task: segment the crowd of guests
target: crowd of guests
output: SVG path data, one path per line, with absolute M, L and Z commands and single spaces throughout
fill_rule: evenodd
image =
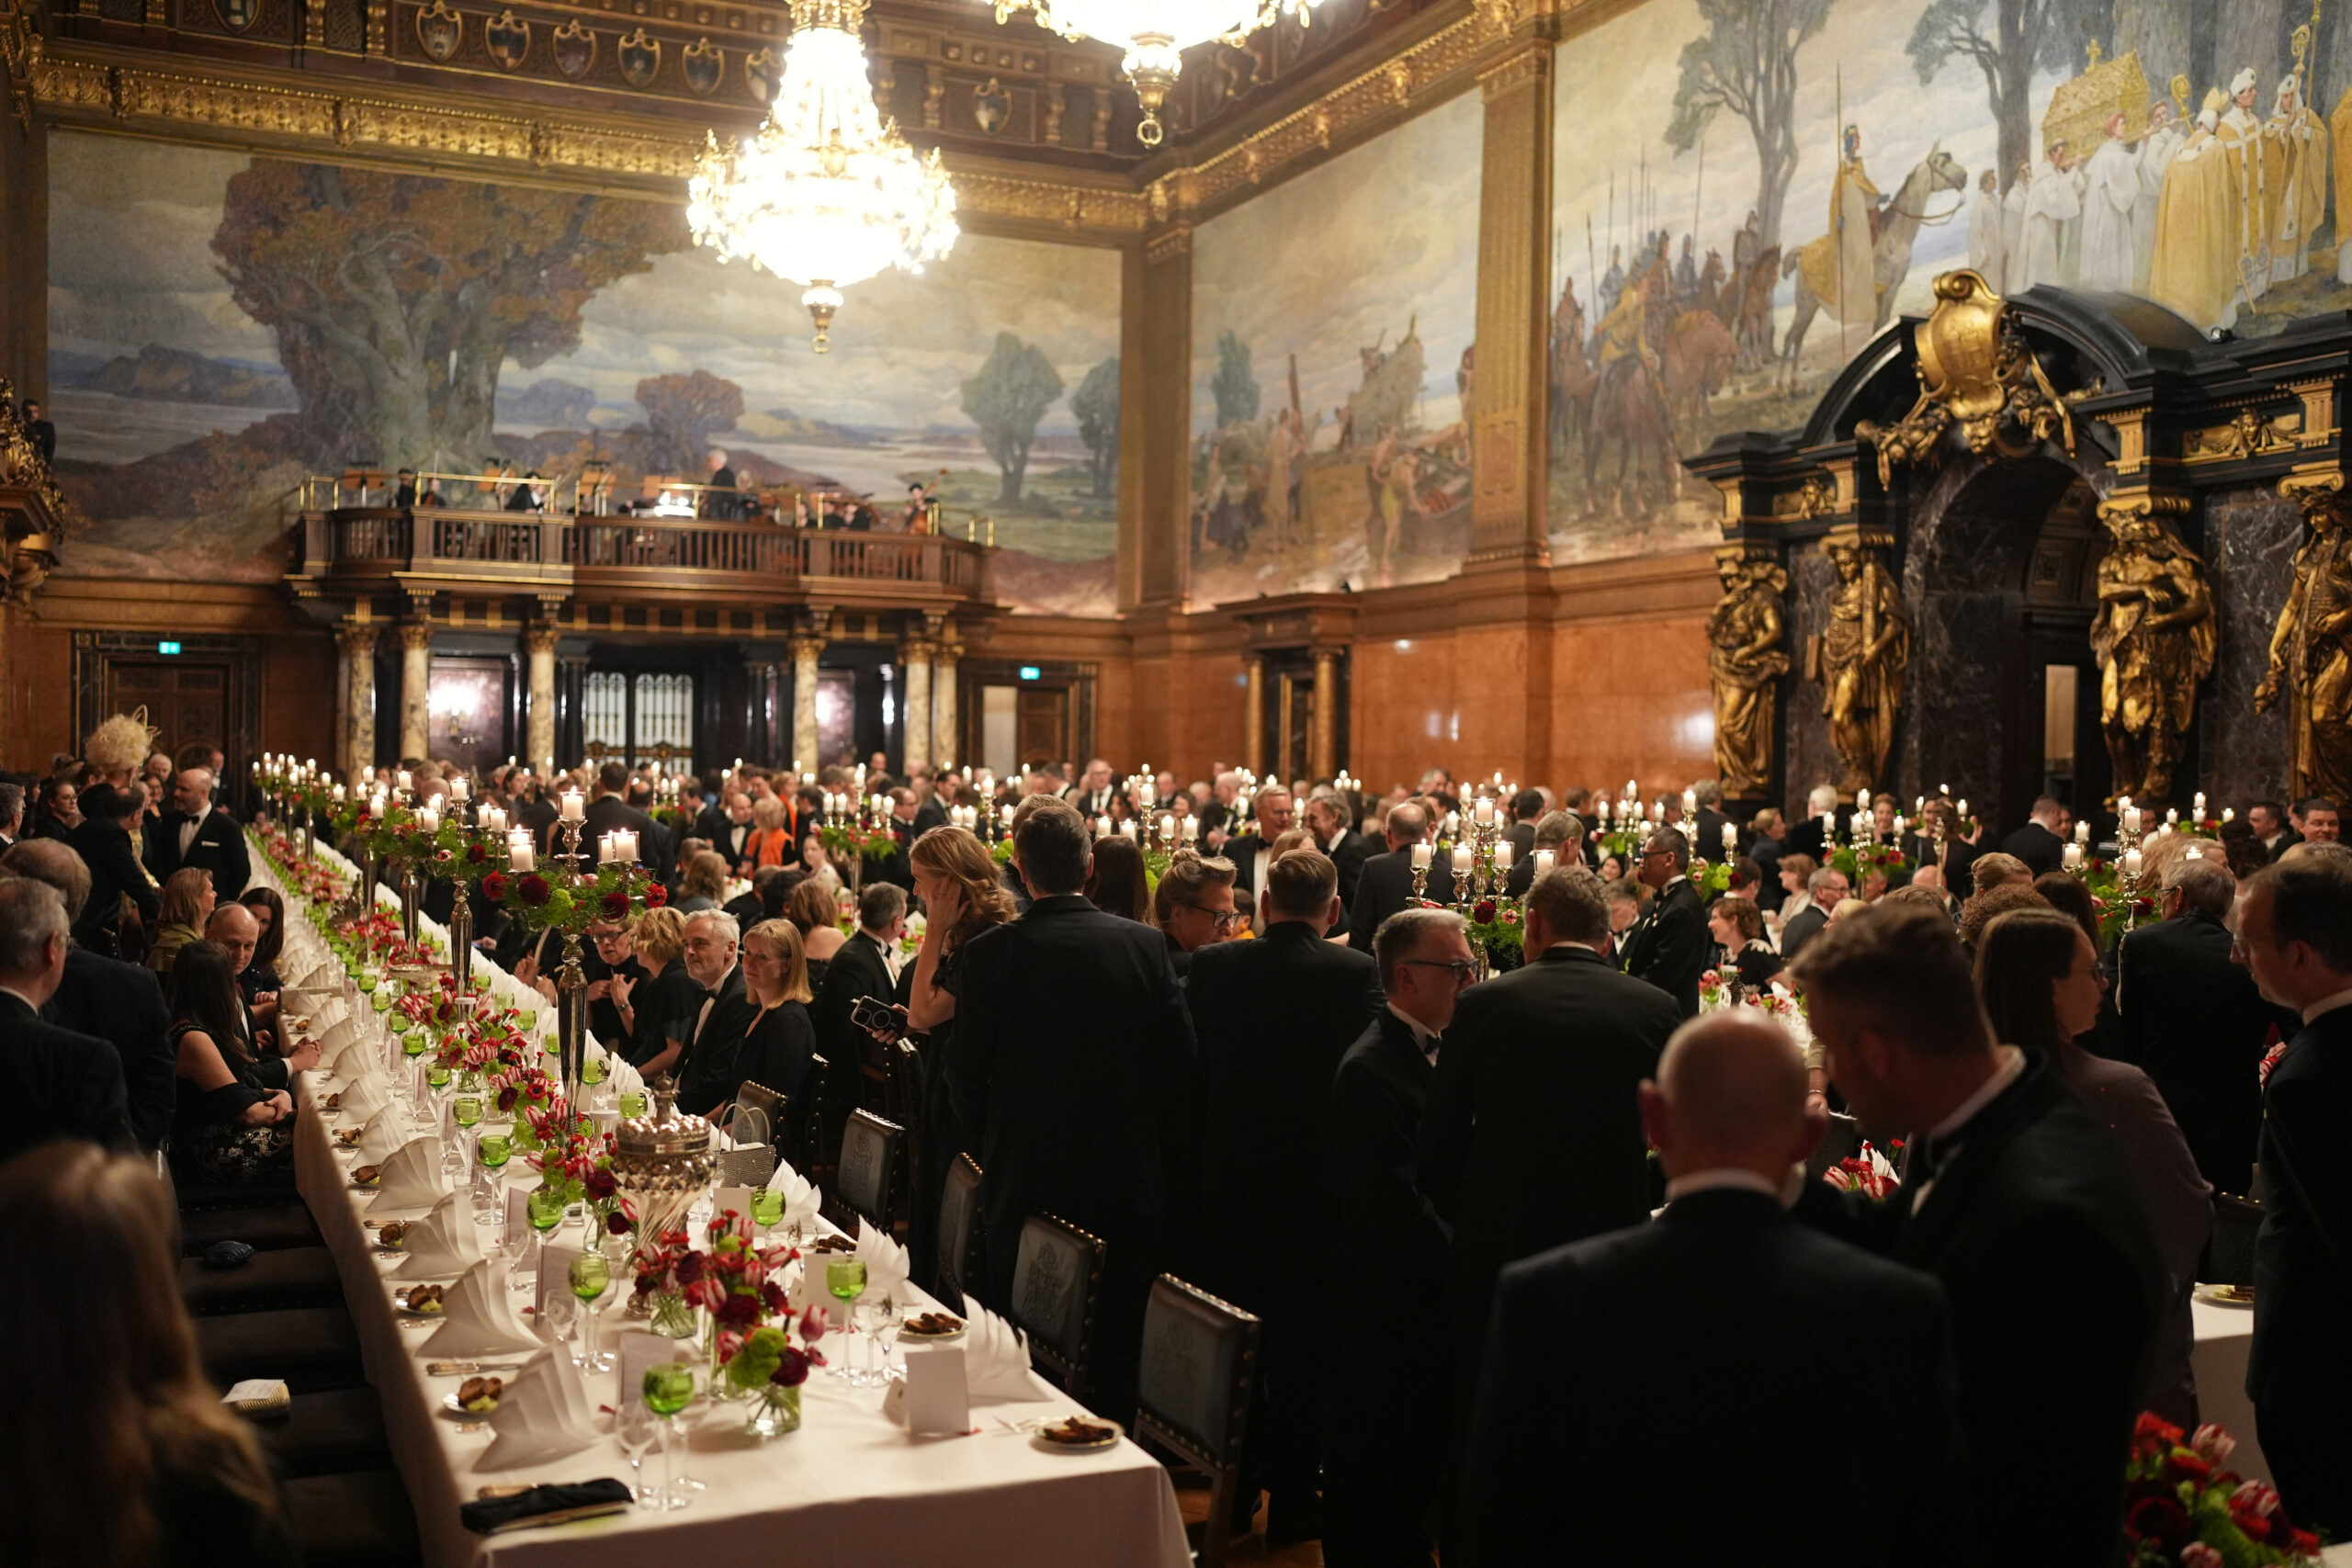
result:
M 2113 1561 L 2121 1553 L 2126 1445 L 2143 1409 L 2194 1423 L 2189 1292 L 2209 1255 L 2216 1192 L 2261 1203 L 2250 1393 L 2284 1511 L 2303 1526 L 2352 1533 L 2351 1160 L 2338 1136 L 2351 1100 L 2352 869 L 2331 802 L 2254 803 L 2219 837 L 2155 833 L 2139 847 L 2152 910 L 2120 936 L 2062 861 L 2073 825 L 2055 800 L 1998 840 L 1949 807 L 1923 838 L 1886 801 L 1732 821 L 1706 781 L 1611 851 L 1589 795 L 1487 791 L 1521 941 L 1489 946 L 1433 844 L 1481 813 L 1480 795 L 1438 773 L 1379 799 L 1323 781 L 1255 788 L 1237 771 L 1140 789 L 1099 760 L 976 787 L 961 774 L 882 776 L 880 762 L 811 779 L 749 765 L 672 790 L 616 763 L 552 779 L 501 769 L 474 786 L 557 851 L 557 790 L 588 792 L 585 841 L 630 827 L 671 901 L 591 932 L 590 1028 L 695 1112 L 723 1117 L 751 1084 L 845 1118 L 880 1050 L 911 1048 L 915 1166 L 908 1211 L 917 1279 L 934 1277 L 945 1173 L 967 1155 L 981 1170 L 976 1295 L 1007 1310 L 1023 1222 L 1051 1213 L 1102 1241 L 1104 1263 L 1087 1400 L 1113 1416 L 1135 1408 L 1150 1282 L 1174 1272 L 1261 1320 L 1241 1496 L 1226 1526 L 1321 1543 L 1334 1564 L 1630 1560 L 1671 1541 L 1771 1562 Z M 62 1137 L 165 1158 L 183 1182 L 283 1180 L 290 1156 L 290 1075 L 313 1064 L 277 1040 L 274 965 L 285 909 L 248 880 L 241 837 L 194 761 L 157 779 L 96 748 L 0 806 L 0 997 L 30 1110 L 0 1136 L 0 1156 Z M 827 795 L 853 784 L 888 797 L 891 849 L 845 877 L 819 841 Z M 96 1202 L 119 1166 L 51 1151 L 0 1176 L 30 1207 Z M 551 991 L 555 953 L 490 914 L 478 939 L 520 978 Z M 1819 1179 L 1860 1138 L 1895 1154 L 1900 1186 L 1881 1196 Z M 159 1438 L 146 1488 L 160 1527 L 179 1451 Z M 454 768 L 409 760 L 419 796 L 445 795 Z M 203 1448 L 234 1493 L 235 1449 Z M 987 838 L 948 822 L 958 805 L 979 810 Z

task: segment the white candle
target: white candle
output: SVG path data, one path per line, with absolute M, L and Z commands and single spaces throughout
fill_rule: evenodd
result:
M 1011 805 L 1005 805 L 1001 807 L 1001 822 L 1006 829 L 1010 829 L 1012 824 L 1016 808 Z
M 1687 787 L 1682 793 L 1682 809 L 1687 816 L 1695 814 L 1698 803 L 1694 789 Z
M 582 792 L 576 789 L 566 789 L 560 795 L 560 809 L 561 820 L 568 822 L 584 822 L 584 799 Z
M 1477 799 L 1474 807 L 1474 818 L 1481 826 L 1491 825 L 1495 817 L 1495 804 L 1491 797 L 1482 796 Z
M 1855 805 L 1858 809 L 1868 809 L 1870 803 L 1870 791 L 1866 788 L 1857 790 L 1855 796 Z
M 1110 836 L 1112 829 L 1111 819 L 1106 816 L 1102 816 L 1095 818 L 1094 829 L 1095 836 L 1099 838 Z
M 1596 802 L 1598 818 L 1604 826 L 1609 822 L 1611 813 L 1611 803 L 1604 796 Z
M 333 799 L 339 804 L 345 800 L 345 785 L 337 782 L 333 787 Z
M 2090 823 L 2086 820 L 2078 820 L 2075 826 L 2075 839 L 2077 843 L 2086 845 L 2089 842 L 2090 831 Z
M 396 789 L 404 794 L 412 789 L 412 775 L 408 770 L 398 770 L 396 773 Z
M 2207 796 L 2203 792 L 2197 792 L 2193 797 L 2193 808 L 2195 816 L 2201 820 L 2204 817 L 2206 809 Z
M 517 828 L 509 834 L 509 852 L 510 869 L 516 873 L 529 873 L 535 868 L 535 854 L 531 833 L 527 829 Z
M 2178 820 L 2178 814 L 2177 808 L 2168 808 L 2165 815 L 2165 822 L 2168 826 L 2177 824 Z
M 450 794 L 453 799 L 461 803 L 469 798 L 470 791 L 469 779 L 461 774 L 450 780 Z
M 1533 877 L 1539 880 L 1554 869 L 1556 858 L 1554 851 L 1546 849 L 1535 851 Z
M 1199 828 L 1198 818 L 1188 817 L 1182 821 L 1182 830 L 1183 841 L 1189 843 L 1197 841 Z
M 1432 860 L 1432 846 L 1425 840 L 1411 845 L 1410 864 L 1413 869 L 1426 870 L 1430 867 Z
M 1504 839 L 1496 843 L 1493 853 L 1494 868 L 1498 876 L 1510 869 L 1515 858 L 1515 846 L 1510 840 Z
M 1735 824 L 1726 822 L 1721 831 L 1721 840 L 1724 849 L 1728 852 L 1736 849 L 1737 829 Z
M 2143 857 L 2140 850 L 2135 847 L 2126 850 L 2122 857 L 2122 871 L 2125 878 L 2136 880 L 2141 874 L 2143 866 Z
M 421 830 L 428 835 L 436 833 L 441 822 L 440 813 L 435 806 L 428 804 L 420 807 L 417 814 L 417 823 Z
M 1966 797 L 1961 797 L 1957 803 L 1955 809 L 1959 818 L 1964 821 L 1969 814 Z
M 1118 824 L 1121 836 L 1130 840 L 1137 840 L 1137 824 L 1130 818 Z
M 493 806 L 485 806 L 480 809 L 480 826 L 484 831 L 494 834 L 504 831 L 506 828 L 506 814 L 503 808 Z
M 1442 826 L 1443 832 L 1450 839 L 1458 836 L 1460 824 L 1459 813 L 1449 811 L 1445 818 Z
M 2140 836 L 2141 815 L 2137 807 L 2126 807 L 2121 814 L 2121 831 L 2126 838 L 2136 839 Z
M 1623 794 L 1623 798 L 1630 798 L 1638 795 L 1639 786 L 1637 780 L 1629 778 L 1626 783 Z
M 1159 832 L 1162 839 L 1172 840 L 1175 837 L 1177 818 L 1171 813 L 1163 813 L 1159 818 Z
M 1457 877 L 1468 876 L 1472 869 L 1473 852 L 1468 845 L 1455 845 L 1451 852 L 1451 869 Z
M 2220 820 L 2225 824 L 2233 820 L 2233 808 L 2225 807 L 2222 811 Z
M 2083 845 L 2070 842 L 2064 845 L 2062 852 L 2064 868 L 2071 871 L 2079 869 L 2083 863 L 2084 854 Z

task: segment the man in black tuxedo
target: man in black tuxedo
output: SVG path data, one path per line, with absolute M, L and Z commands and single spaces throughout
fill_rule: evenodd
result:
M 2035 798 L 2027 823 L 2003 840 L 2000 850 L 2022 861 L 2036 876 L 2061 868 L 2068 809 L 2055 797 L 2045 794 Z
M 1351 908 L 1359 887 L 1362 871 L 1372 852 L 1368 840 L 1349 822 L 1345 807 L 1335 790 L 1318 790 L 1306 803 L 1302 813 L 1305 826 L 1317 848 L 1334 863 L 1338 875 L 1339 897 L 1343 907 Z
M 1690 846 L 1679 829 L 1668 828 L 1655 830 L 1646 841 L 1636 872 L 1637 880 L 1653 890 L 1653 897 L 1623 944 L 1623 968 L 1628 975 L 1655 986 L 1675 999 L 1684 1018 L 1697 1015 L 1699 981 L 1707 965 L 1711 946 L 1704 906 L 1689 875 Z
M 1780 866 L 1784 849 L 1781 835 L 1785 830 L 1782 816 L 1776 808 L 1767 807 L 1758 811 L 1750 822 L 1748 857 L 1757 863 L 1760 877 L 1756 899 L 1761 910 L 1777 913 L 1788 895 L 1780 879 Z
M 1742 1009 L 1684 1024 L 1640 1094 L 1641 1121 L 1668 1180 L 1662 1216 L 1511 1264 L 1502 1272 L 1471 1438 L 1465 1517 L 1476 1564 L 1509 1565 L 1566 1560 L 1629 1564 L 1653 1559 L 1661 1528 L 1694 1560 L 1802 1566 L 1965 1562 L 1954 1381 L 1942 1292 L 1934 1279 L 1794 1224 L 1782 1202 L 1790 1171 L 1810 1156 L 1823 1128 L 1805 1115 L 1806 1070 L 1792 1040 L 1764 1015 Z M 1858 1409 L 1881 1411 L 1888 1421 L 1864 1465 L 1823 1461 L 1848 1446 Z
M 1386 1299 L 1405 1279 L 1425 1283 L 1443 1276 L 1452 1231 L 1415 1180 L 1417 1138 L 1442 1042 L 1476 966 L 1462 919 L 1451 911 L 1415 908 L 1389 917 L 1374 939 L 1385 1007 L 1342 1058 L 1331 1084 L 1328 1166 L 1334 1206 L 1327 1254 L 1327 1300 L 1343 1304 Z M 1427 1333 L 1408 1314 L 1345 1311 L 1329 1319 L 1325 1396 L 1323 1552 L 1329 1568 L 1429 1568 L 1434 1537 L 1428 1516 L 1450 1363 L 1448 1337 Z M 1391 1370 L 1417 1364 L 1419 1376 L 1396 1380 Z
M 1420 1135 L 1419 1184 L 1455 1228 L 1449 1295 L 1449 1320 L 1474 1342 L 1483 1337 L 1496 1275 L 1505 1264 L 1553 1247 L 1639 1222 L 1651 1207 L 1647 1157 L 1634 1097 L 1682 1016 L 1675 999 L 1655 987 L 1610 968 L 1600 956 L 1611 936 L 1600 879 L 1579 868 L 1557 868 L 1533 883 L 1523 903 L 1525 965 L 1473 987 L 1462 998 L 1438 1062 Z M 1475 1379 L 1475 1353 L 1462 1369 Z
M 2352 1345 L 2344 1329 L 2352 1319 L 2352 1156 L 2343 1132 L 2352 1122 L 2352 868 L 2332 854 L 2303 852 L 2273 863 L 2251 876 L 2239 907 L 2239 952 L 2265 999 L 2300 1013 L 2301 1024 L 2265 1086 L 2260 1156 L 2266 1206 L 2255 1249 L 2255 1331 L 2245 1387 L 2256 1406 L 2258 1437 L 2288 1515 L 2301 1528 L 2352 1537 L 2352 1434 L 2344 1415 L 2352 1395 Z
M 141 1147 L 151 1150 L 161 1147 L 171 1128 L 177 1089 L 175 1055 L 168 1037 L 169 1017 L 159 978 L 147 967 L 114 959 L 76 944 L 70 948 L 58 987 L 40 1010 L 46 1021 L 65 1030 L 107 1041 L 119 1058 L 130 1128 Z M 49 885 L 61 894 L 69 925 L 78 918 L 88 898 L 92 878 L 78 855 L 58 840 L 35 839 L 23 841 L 0 856 L 0 871 Z
M 1860 1204 L 1818 1183 L 1807 1183 L 1798 1212 L 1827 1231 L 1936 1276 L 1946 1290 L 1966 1453 L 1973 1562 L 2094 1563 L 2120 1559 L 2124 1492 L 2118 1483 L 2151 1365 L 2164 1274 L 2144 1200 L 2117 1139 L 2066 1087 L 2048 1060 L 1996 1042 L 1952 923 L 1940 910 L 1908 902 L 1868 908 L 1829 928 L 1792 967 L 1808 999 L 1810 1027 L 1826 1050 L 1827 1073 L 1863 1126 L 1910 1132 L 1903 1190 L 1892 1203 Z
M 695 1115 L 709 1115 L 741 1079 L 733 1068 L 745 1033 L 758 1017 L 758 1004 L 748 996 L 739 957 L 740 933 L 732 918 L 712 909 L 689 916 L 684 926 L 683 960 L 688 973 L 707 992 L 675 1071 L 679 1081 L 678 1107 Z
M 26 796 L 23 786 L 13 783 L 0 783 L 0 854 L 4 852 L 20 840 L 23 831 Z
M 1237 868 L 1236 894 L 1247 908 L 1254 908 L 1259 891 L 1262 890 L 1272 842 L 1295 825 L 1294 800 L 1289 791 L 1277 784 L 1268 784 L 1258 792 L 1253 800 L 1253 822 L 1249 831 L 1227 839 L 1223 853 Z
M 1327 1169 L 1330 1091 L 1339 1063 L 1382 1007 L 1377 967 L 1372 957 L 1322 939 L 1339 911 L 1336 867 L 1320 852 L 1299 848 L 1269 866 L 1257 909 L 1262 940 L 1211 944 L 1194 953 L 1187 990 L 1202 1073 L 1204 1218 L 1197 1249 L 1205 1287 L 1260 1316 L 1264 1324 L 1258 1396 L 1242 1480 L 1244 1499 L 1262 1486 L 1271 1493 L 1268 1538 L 1279 1544 L 1315 1538 L 1323 1352 L 1328 1330 L 1318 1263 L 1333 1213 Z
M 1711 863 L 1726 864 L 1737 857 L 1736 834 L 1731 846 L 1726 846 L 1724 839 L 1724 829 L 1733 825 L 1720 808 L 1722 796 L 1721 784 L 1713 779 L 1701 780 L 1690 787 L 1697 806 L 1693 820 L 1687 826 L 1693 857 Z
M 1536 875 L 1536 854 L 1549 850 L 1554 855 L 1555 866 L 1572 866 L 1583 863 L 1584 828 L 1581 820 L 1571 812 L 1549 811 L 1536 823 L 1529 853 L 1516 856 L 1506 879 L 1505 891 L 1507 897 L 1522 897 Z
M 963 947 L 956 1030 L 946 1068 L 958 1122 L 978 1140 L 990 1302 L 1009 1306 L 1021 1226 L 1028 1214 L 1052 1213 L 1103 1240 L 1106 1252 L 1097 1332 L 1095 1407 L 1117 1418 L 1134 1405 L 1144 1308 L 1168 1245 L 1168 1230 L 1195 1190 L 1198 1140 L 1197 1059 L 1190 1017 L 1159 931 L 1098 910 L 1082 895 L 1091 854 L 1085 822 L 1064 802 L 1031 800 L 1014 827 L 1015 863 L 1035 900 L 1021 919 L 983 931 Z
M 1386 852 L 1368 857 L 1360 874 L 1357 895 L 1350 908 L 1349 943 L 1361 952 L 1372 952 L 1377 929 L 1390 916 L 1407 908 L 1412 900 L 1412 848 L 1426 841 L 1430 821 L 1424 807 L 1408 800 L 1391 807 L 1385 824 Z M 1442 898 L 1451 885 L 1450 876 L 1433 873 L 1428 886 L 1430 896 Z
M 910 893 L 913 886 L 909 852 L 918 832 L 915 825 L 919 808 L 913 790 L 900 785 L 888 790 L 892 814 L 883 825 L 895 842 L 891 853 L 869 864 L 868 880 L 890 883 Z
M 586 853 L 600 860 L 602 836 L 617 829 L 638 833 L 640 859 L 664 885 L 672 882 L 675 872 L 675 837 L 645 812 L 628 805 L 624 795 L 629 782 L 628 770 L 619 761 L 606 761 L 598 769 L 595 795 L 586 806 L 581 841 Z
M 1781 837 L 1784 853 L 1806 855 L 1818 863 L 1826 863 L 1829 855 L 1833 829 L 1841 834 L 1851 819 L 1851 803 L 1843 801 L 1834 786 L 1825 784 L 1815 785 L 1809 793 L 1805 819 L 1790 826 Z
M 1515 863 L 1528 859 L 1535 848 L 1536 828 L 1548 810 L 1542 792 L 1532 789 L 1520 789 L 1511 796 L 1509 806 L 1510 821 L 1503 837 L 1512 843 Z
M 933 828 L 947 825 L 949 821 L 949 807 L 955 804 L 956 783 L 939 779 L 928 763 L 919 763 L 910 770 L 910 784 L 916 795 L 918 803 L 912 816 L 910 840 L 920 838 Z
M 876 1049 L 873 1037 L 851 1021 L 856 1001 L 869 998 L 887 1004 L 894 998 L 896 983 L 888 958 L 902 933 L 908 902 L 904 890 L 891 882 L 869 882 L 859 896 L 859 927 L 836 952 L 827 969 L 810 1010 L 818 1051 L 825 1055 L 835 1079 L 825 1087 L 830 1116 L 844 1123 L 857 1099 L 848 1091 L 858 1080 L 861 1062 Z
M 126 1153 L 136 1147 L 128 1117 L 120 1065 L 113 1047 L 104 1040 L 47 1022 L 40 1013 L 62 982 L 72 944 L 64 900 L 48 884 L 19 876 L 0 883 L 0 1046 L 5 1046 L 12 1101 L 10 1113 L 0 1125 L 0 1160 L 55 1138 L 85 1139 Z
M 2275 862 L 2285 850 L 2302 840 L 2302 835 L 2290 825 L 2286 809 L 2278 801 L 2265 799 L 2254 802 L 2247 809 L 2246 819 L 2268 859 Z
M 2262 1118 L 2262 1090 L 2258 1068 L 2274 1024 L 2290 1038 L 2300 1021 L 2265 1002 L 2246 968 L 2231 961 L 2233 939 L 2227 924 L 2238 885 L 2218 853 L 2176 863 L 2165 873 L 2160 920 L 2126 932 L 2119 950 L 2115 999 L 2131 1060 L 2144 1068 L 2164 1097 L 2205 1179 L 2220 1192 L 2247 1194 Z
M 1108 761 L 1095 757 L 1086 764 L 1080 781 L 1062 791 L 1063 798 L 1089 822 L 1107 813 L 1111 800 L 1123 792 Z
M 752 804 L 748 793 L 732 789 L 727 794 L 723 807 L 706 811 L 696 822 L 697 836 L 705 837 L 728 863 L 732 873 L 742 875 L 750 859 L 751 838 L 754 829 Z M 797 861 L 797 852 L 790 859 Z
M 1781 949 L 1784 961 L 1792 962 L 1804 947 L 1826 928 L 1830 913 L 1851 891 L 1845 874 L 1831 865 L 1816 865 L 1807 877 L 1806 889 L 1809 902 L 1805 908 L 1785 918 L 1781 938 Z
M 91 896 L 72 926 L 75 942 L 110 955 L 117 953 L 122 900 L 129 898 L 151 931 L 161 912 L 157 888 L 141 864 L 133 836 L 141 830 L 146 801 L 144 790 L 94 784 L 80 793 L 83 821 L 71 831 L 67 841 L 91 873 Z
M 1213 781 L 1210 799 L 1198 808 L 1200 840 L 1204 853 L 1219 853 L 1227 839 L 1238 831 L 1244 820 L 1238 804 L 1241 781 L 1238 772 L 1228 771 L 1217 772 Z
M 248 850 L 240 827 L 227 813 L 212 806 L 213 776 L 209 769 L 191 767 L 176 773 L 172 789 L 172 808 L 145 829 L 144 861 L 159 885 L 181 869 L 194 867 L 210 872 L 216 898 L 222 902 L 235 901 L 251 881 Z

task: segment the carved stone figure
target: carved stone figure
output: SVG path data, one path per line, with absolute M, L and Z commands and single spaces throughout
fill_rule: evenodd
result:
M 1781 645 L 1784 626 L 1781 599 L 1788 580 L 1782 568 L 1769 560 L 1748 560 L 1736 546 L 1718 550 L 1716 563 L 1724 595 L 1710 615 L 1707 627 L 1715 719 L 1714 757 L 1724 792 L 1733 798 L 1760 795 L 1769 788 L 1776 714 L 1777 679 L 1788 671 L 1791 662 Z
M 1829 604 L 1829 625 L 1808 644 L 1807 673 L 1824 686 L 1824 711 L 1841 768 L 1838 788 L 1847 793 L 1877 786 L 1889 752 L 1908 661 L 1909 627 L 1897 583 L 1883 563 L 1878 548 L 1849 525 L 1832 531 L 1821 546 L 1838 574 Z
M 2270 642 L 2268 671 L 2254 694 L 2256 712 L 2267 712 L 2283 691 L 2290 696 L 2290 721 L 2293 739 L 2292 790 L 2296 795 L 2352 796 L 2352 539 L 2345 525 L 2342 474 L 2289 475 L 2279 488 L 2301 504 L 2310 533 L 2294 561 L 2292 583 Z
M 2183 501 L 2142 495 L 2101 502 L 2098 514 L 2114 540 L 2097 573 L 2098 609 L 2089 633 L 2093 652 L 2101 671 L 2101 720 L 2115 794 L 2141 803 L 2167 800 L 2184 735 L 2194 716 L 2197 685 L 2212 670 L 2217 642 L 2216 617 L 2200 559 L 2161 521 L 2161 513 L 2186 509 Z

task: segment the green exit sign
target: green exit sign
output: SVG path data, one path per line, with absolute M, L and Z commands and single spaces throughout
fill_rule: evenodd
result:
M 157 642 L 157 652 L 164 655 L 178 655 L 181 651 L 181 645 L 178 641 L 167 640 Z

